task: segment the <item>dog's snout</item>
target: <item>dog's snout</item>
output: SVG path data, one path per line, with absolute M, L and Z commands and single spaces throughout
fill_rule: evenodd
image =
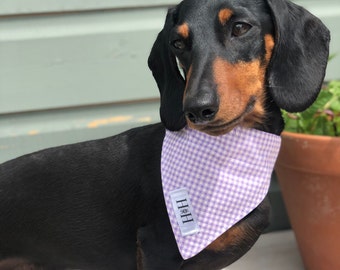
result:
M 208 122 L 213 120 L 215 117 L 218 111 L 218 103 L 216 99 L 216 98 L 210 96 L 206 96 L 203 98 L 193 98 L 187 99 L 185 103 L 184 110 L 186 116 L 189 121 L 195 124 L 199 124 Z
M 195 124 L 203 122 L 205 122 L 213 120 L 217 112 L 218 111 L 214 108 L 203 108 L 205 109 L 197 108 L 192 108 L 190 111 L 186 112 L 186 116 L 191 122 Z

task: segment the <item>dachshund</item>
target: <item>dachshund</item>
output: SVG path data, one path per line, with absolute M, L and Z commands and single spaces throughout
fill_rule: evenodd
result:
M 279 135 L 284 126 L 280 110 L 302 111 L 312 104 L 319 92 L 325 73 L 328 58 L 329 32 L 322 22 L 303 8 L 286 0 L 185 0 L 168 11 L 164 27 L 158 35 L 150 54 L 148 63 L 160 91 L 160 109 L 161 123 L 135 128 L 112 137 L 52 148 L 25 155 L 0 165 L 0 270 L 35 270 L 69 269 L 100 270 L 158 269 L 167 270 L 222 269 L 237 260 L 251 248 L 268 224 L 270 206 L 266 199 L 249 214 L 224 233 L 197 255 L 184 261 L 178 250 L 166 210 L 162 189 L 160 167 L 161 150 L 166 129 L 177 132 L 186 126 L 213 136 L 225 134 L 238 126 L 255 129 Z

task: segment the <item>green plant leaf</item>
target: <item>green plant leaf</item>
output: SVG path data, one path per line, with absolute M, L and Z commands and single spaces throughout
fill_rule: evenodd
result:
M 330 92 L 335 96 L 340 97 L 340 81 L 331 81 L 328 86 Z
M 340 112 L 340 99 L 337 99 L 335 100 L 331 103 L 330 108 L 334 113 Z
M 286 130 L 294 132 L 312 134 L 321 135 L 336 136 L 340 136 L 340 81 L 332 81 L 324 86 L 320 92 L 315 102 L 306 110 L 300 113 L 294 113 L 294 114 L 283 111 L 283 116 L 286 124 L 285 129 Z

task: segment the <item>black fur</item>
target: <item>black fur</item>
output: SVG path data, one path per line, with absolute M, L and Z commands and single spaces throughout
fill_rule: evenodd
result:
M 328 59 L 329 49 L 330 33 L 320 20 L 301 7 L 293 3 L 283 0 L 267 0 L 272 12 L 275 28 L 276 44 L 270 67 L 268 71 L 268 82 L 270 92 L 276 104 L 281 108 L 291 112 L 303 111 L 313 103 L 319 93 L 325 74 Z
M 182 102 L 185 83 L 178 70 L 176 60 L 169 48 L 169 35 L 174 25 L 175 25 L 174 18 L 176 10 L 171 8 L 168 12 L 163 30 L 159 33 L 151 51 L 148 61 L 149 66 L 157 83 L 161 96 L 160 116 L 162 121 L 170 131 L 174 131 L 179 130 L 184 127 L 186 123 L 185 120 L 182 108 L 183 107 Z

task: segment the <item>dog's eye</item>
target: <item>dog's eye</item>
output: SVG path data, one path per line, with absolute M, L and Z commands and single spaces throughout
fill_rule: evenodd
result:
M 238 37 L 243 35 L 248 32 L 251 28 L 252 26 L 246 23 L 238 22 L 233 25 L 232 34 L 233 36 Z
M 186 46 L 185 45 L 184 41 L 179 39 L 175 40 L 172 42 L 172 45 L 175 49 L 180 50 L 184 50 Z

